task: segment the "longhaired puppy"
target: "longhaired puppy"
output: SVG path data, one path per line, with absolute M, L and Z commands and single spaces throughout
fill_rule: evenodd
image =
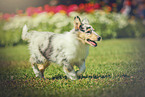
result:
M 66 74 L 66 76 L 72 80 L 76 80 L 78 76 L 83 74 L 84 73 L 86 68 L 85 65 L 85 59 L 87 58 L 89 51 L 89 45 L 96 47 L 97 45 L 96 41 L 100 41 L 101 39 L 101 37 L 95 32 L 93 28 L 89 23 L 87 19 L 85 19 L 81 20 L 79 16 L 75 16 L 77 17 L 74 17 L 74 28 L 69 32 L 62 34 L 58 34 L 50 32 L 46 32 L 30 31 L 28 33 L 28 29 L 26 25 L 23 28 L 22 35 L 22 39 L 28 41 L 29 43 L 29 48 L 31 56 L 30 55 L 30 60 L 33 70 L 36 75 L 36 77 L 44 77 L 44 72 L 46 68 L 50 65 L 50 62 L 53 62 L 62 66 L 64 71 Z M 80 69 L 77 71 L 75 71 L 73 67 L 74 65 L 78 67 Z

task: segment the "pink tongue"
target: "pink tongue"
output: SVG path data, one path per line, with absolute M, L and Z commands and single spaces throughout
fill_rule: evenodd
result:
M 94 42 L 91 42 L 91 44 L 96 45 Z

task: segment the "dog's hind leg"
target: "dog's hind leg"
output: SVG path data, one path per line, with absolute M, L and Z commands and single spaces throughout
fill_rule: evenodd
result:
M 74 66 L 68 65 L 70 64 L 65 64 L 63 67 L 63 69 L 69 79 L 70 78 L 72 80 L 76 80 L 77 78 L 76 72 L 75 71 L 73 67 Z
M 44 78 L 44 73 L 45 69 L 49 66 L 49 62 L 45 61 L 45 63 L 43 64 L 38 64 L 35 58 L 32 56 L 30 59 L 31 64 L 34 72 L 37 78 L 38 77 Z
M 36 59 L 32 54 L 30 58 L 31 65 L 36 76 L 37 77 L 41 77 L 42 79 L 42 73 L 39 71 Z
M 34 72 L 37 78 L 38 77 L 44 78 L 44 73 L 45 69 L 50 65 L 48 64 L 32 64 L 32 67 Z
M 41 73 L 43 79 L 44 77 L 44 73 L 45 69 L 51 64 L 48 62 L 43 63 L 45 64 L 37 64 L 39 70 Z
M 35 64 L 32 64 L 32 67 L 34 72 L 36 76 L 37 77 L 41 77 L 42 78 L 43 77 L 41 71 L 39 71 L 37 64 L 33 63 Z

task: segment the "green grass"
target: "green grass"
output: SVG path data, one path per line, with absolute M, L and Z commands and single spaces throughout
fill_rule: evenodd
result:
M 3 97 L 18 97 L 16 96 L 23 97 L 25 96 L 30 97 L 39 97 L 43 96 L 50 97 L 54 96 L 59 97 L 59 96 L 66 97 L 104 97 L 144 97 L 145 93 L 145 55 L 145 44 L 144 46 L 145 39 L 115 39 L 113 40 L 105 40 L 99 43 L 98 47 L 94 48 L 90 47 L 90 52 L 88 57 L 86 61 L 86 72 L 78 80 L 74 81 L 67 79 L 61 67 L 53 64 L 46 69 L 45 74 L 46 80 L 42 79 L 36 78 L 29 62 L 29 51 L 27 45 L 20 45 L 12 47 L 0 48 L 0 96 Z

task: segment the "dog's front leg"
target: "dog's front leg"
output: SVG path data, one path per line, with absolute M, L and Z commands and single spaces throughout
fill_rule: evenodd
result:
M 72 80 L 76 80 L 77 78 L 76 72 L 75 71 L 73 67 L 74 66 L 72 66 L 68 64 L 64 64 L 63 69 L 66 74 L 66 76 Z
M 81 63 L 83 64 L 79 66 L 79 70 L 77 72 L 77 76 L 78 76 L 82 75 L 85 71 L 86 67 L 85 66 L 85 61 Z

